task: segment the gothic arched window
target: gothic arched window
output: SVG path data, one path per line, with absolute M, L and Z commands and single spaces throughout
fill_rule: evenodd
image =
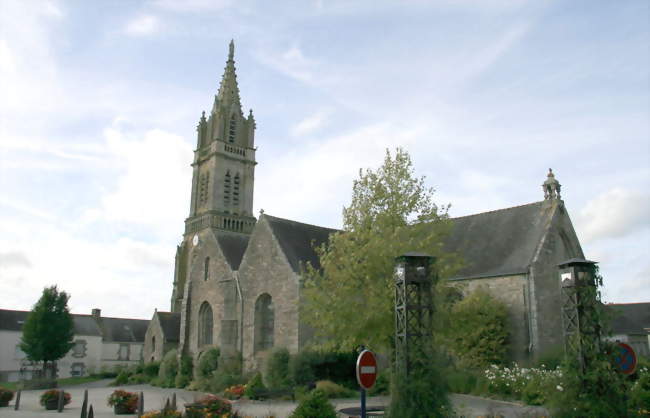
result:
M 227 171 L 225 175 L 224 182 L 224 204 L 228 207 L 230 203 L 231 187 L 231 176 L 229 171 Z
M 212 336 L 213 330 L 213 314 L 211 306 L 208 302 L 204 302 L 201 306 L 199 310 L 198 333 L 198 346 L 211 345 L 213 340 Z
M 254 327 L 254 336 L 255 352 L 265 350 L 273 347 L 274 343 L 274 309 L 271 296 L 266 293 L 259 296 L 255 304 Z
M 207 281 L 209 278 L 209 266 L 210 258 L 208 257 L 206 257 L 204 263 L 204 281 Z
M 230 119 L 229 126 L 228 138 L 228 142 L 233 143 L 235 142 L 236 134 L 236 122 L 235 115 L 233 114 Z
M 240 178 L 239 173 L 237 173 L 234 178 L 233 191 L 233 206 L 237 206 L 239 203 L 239 196 L 240 182 Z

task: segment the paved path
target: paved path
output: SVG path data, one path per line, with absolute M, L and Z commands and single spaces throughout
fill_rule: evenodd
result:
M 55 411 L 45 411 L 43 407 L 39 405 L 38 399 L 43 390 L 23 391 L 21 396 L 20 411 L 14 411 L 12 402 L 9 407 L 0 408 L 0 418 L 78 418 L 80 414 L 84 389 L 88 389 L 89 403 L 93 405 L 96 418 L 115 417 L 112 408 L 106 405 L 106 399 L 115 388 L 106 386 L 110 380 L 104 380 L 83 385 L 68 387 L 64 389 L 71 394 L 72 400 L 60 414 Z M 467 395 L 461 395 L 453 394 L 451 398 L 459 417 L 469 418 L 474 417 L 501 416 L 505 418 L 518 418 L 549 417 L 548 413 L 544 408 L 538 407 L 524 406 L 514 403 L 493 400 Z M 166 400 L 176 393 L 178 406 L 192 402 L 203 393 L 176 389 L 166 389 L 144 385 L 129 385 L 122 387 L 131 392 L 144 392 L 145 410 L 159 409 L 163 407 Z M 271 416 L 278 418 L 288 417 L 298 404 L 290 401 L 259 401 L 241 400 L 234 403 L 237 411 L 245 417 L 265 418 Z M 358 406 L 358 399 L 336 399 L 332 400 L 337 410 L 342 408 Z M 389 397 L 371 397 L 367 403 L 370 407 L 378 405 L 384 406 L 389 403 Z

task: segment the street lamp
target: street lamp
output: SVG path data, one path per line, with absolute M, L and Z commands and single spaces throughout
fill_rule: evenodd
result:
M 416 366 L 418 362 L 430 360 L 430 349 L 432 348 L 433 298 L 432 286 L 437 280 L 437 276 L 433 271 L 434 257 L 422 253 L 410 252 L 396 258 L 394 273 L 395 287 L 395 314 L 396 372 L 408 375 L 410 369 Z

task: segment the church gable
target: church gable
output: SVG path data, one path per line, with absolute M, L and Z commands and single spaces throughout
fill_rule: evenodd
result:
M 502 276 L 521 274 L 525 274 L 546 231 L 553 217 L 554 207 L 546 201 L 451 219 L 453 227 L 451 232 L 445 243 L 445 251 L 458 253 L 464 260 L 465 265 L 453 278 L 472 278 Z
M 265 216 L 272 231 L 294 272 L 300 275 L 302 266 L 307 263 L 318 269 L 320 268 L 319 258 L 314 249 L 315 248 L 328 241 L 330 235 L 339 231 L 334 229 L 317 226 L 265 215 Z

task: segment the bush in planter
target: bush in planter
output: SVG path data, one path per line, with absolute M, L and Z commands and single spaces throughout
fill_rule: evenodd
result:
M 57 405 L 58 405 L 59 393 L 63 391 L 55 389 L 51 389 L 46 391 L 41 395 L 40 400 L 40 404 L 48 409 L 56 409 Z M 71 402 L 71 395 L 67 392 L 63 392 L 64 404 L 65 406 Z
M 130 414 L 135 412 L 137 408 L 139 398 L 137 394 L 132 392 L 128 392 L 124 390 L 117 389 L 108 397 L 107 402 L 108 406 L 113 406 L 116 414 Z
M 157 411 L 159 410 L 155 410 L 153 411 L 149 411 L 145 412 L 142 416 L 142 418 L 180 418 L 182 417 L 182 413 L 178 411 L 172 410 L 165 410 Z
M 14 395 L 14 392 L 8 389 L 1 387 L 0 388 L 0 407 L 2 407 L 7 406 L 9 402 L 13 399 Z

